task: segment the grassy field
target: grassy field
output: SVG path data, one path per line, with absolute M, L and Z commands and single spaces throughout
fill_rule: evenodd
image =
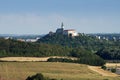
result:
M 0 62 L 0 80 L 25 80 L 27 76 L 32 75 L 38 73 L 42 73 L 47 77 L 60 79 L 69 80 L 120 80 L 120 77 L 118 76 L 115 77 L 111 76 L 103 76 L 100 74 L 90 69 L 89 69 L 87 65 L 78 64 L 68 63 L 59 63 L 43 62 Z

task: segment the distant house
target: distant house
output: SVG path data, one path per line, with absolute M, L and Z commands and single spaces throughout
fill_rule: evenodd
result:
M 78 36 L 78 33 L 73 29 L 68 29 L 70 30 L 65 30 L 63 31 L 63 35 L 71 36 L 75 37 L 73 36 Z
M 39 39 L 41 38 L 37 37 L 36 39 L 17 39 L 17 41 L 26 42 L 35 42 Z
M 17 41 L 25 42 L 25 40 L 23 39 L 17 39 Z
M 73 29 L 64 30 L 64 27 L 62 26 L 64 26 L 62 22 L 61 27 L 62 28 L 58 28 L 56 31 L 56 34 L 60 34 L 70 36 L 75 37 L 73 36 L 78 36 L 78 33 Z
M 26 42 L 35 42 L 39 39 L 41 38 L 37 37 L 36 39 L 26 39 Z

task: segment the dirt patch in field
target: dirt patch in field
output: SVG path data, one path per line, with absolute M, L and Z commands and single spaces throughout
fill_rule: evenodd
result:
M 52 56 L 50 57 L 8 57 L 0 58 L 1 61 L 46 61 L 50 58 L 68 58 L 73 60 L 74 58 L 74 60 L 78 58 L 66 57 L 62 57 L 56 56 Z
M 106 71 L 102 69 L 101 68 L 101 67 L 92 66 L 88 66 L 89 69 L 98 73 L 102 75 L 103 76 L 108 76 L 113 77 L 120 76 L 114 73 L 108 72 L 110 71 Z
M 106 66 L 109 67 L 117 67 L 115 66 L 120 67 L 120 63 L 106 63 Z
M 0 60 L 5 61 L 48 61 L 46 60 L 50 57 L 41 58 L 33 57 L 3 57 L 5 58 L 0 58 Z

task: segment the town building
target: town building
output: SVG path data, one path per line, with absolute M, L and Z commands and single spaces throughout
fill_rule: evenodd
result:
M 73 36 L 78 36 L 78 33 L 73 29 L 68 29 L 70 30 L 65 30 L 63 31 L 63 35 L 71 36 L 75 37 Z
M 64 30 L 64 26 L 62 22 L 61 27 L 62 28 L 59 28 L 56 30 L 56 34 L 60 34 L 68 36 L 72 36 L 73 37 L 78 36 L 78 33 L 73 29 Z

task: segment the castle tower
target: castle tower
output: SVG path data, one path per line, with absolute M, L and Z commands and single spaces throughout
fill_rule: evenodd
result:
M 61 28 L 58 28 L 56 31 L 57 34 L 63 34 L 64 29 L 64 25 L 62 21 L 61 26 Z
M 61 28 L 64 29 L 64 25 L 62 21 L 61 26 Z

